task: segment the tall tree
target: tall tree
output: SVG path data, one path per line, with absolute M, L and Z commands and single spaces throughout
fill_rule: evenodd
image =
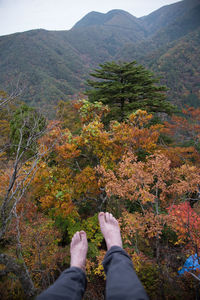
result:
M 113 61 L 100 64 L 100 69 L 96 69 L 90 75 L 99 80 L 88 80 L 87 83 L 92 88 L 86 91 L 90 102 L 100 101 L 104 104 L 109 105 L 110 109 L 109 119 L 117 119 L 122 122 L 126 116 L 137 109 L 144 109 L 150 112 L 161 112 L 169 114 L 174 111 L 175 107 L 166 100 L 166 93 L 165 95 L 166 87 L 164 86 L 160 86 L 158 81 L 151 72 L 146 69 L 141 65 L 138 65 L 135 61 L 131 62 L 121 62 L 117 63 Z

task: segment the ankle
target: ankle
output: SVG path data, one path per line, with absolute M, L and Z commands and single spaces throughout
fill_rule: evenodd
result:
M 84 265 L 72 263 L 71 262 L 70 267 L 75 267 L 81 269 L 85 274 L 86 270 L 86 266 Z
M 123 248 L 122 243 L 123 242 L 117 241 L 119 242 L 114 242 L 108 239 L 106 242 L 107 248 L 107 250 L 110 250 L 111 247 L 116 246 L 122 248 Z

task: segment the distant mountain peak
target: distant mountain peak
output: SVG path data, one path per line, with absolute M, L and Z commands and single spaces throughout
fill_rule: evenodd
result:
M 73 26 L 73 28 L 77 28 L 93 26 L 104 25 L 118 25 L 119 22 L 121 26 L 122 24 L 120 23 L 125 23 L 126 25 L 131 22 L 134 22 L 138 19 L 126 11 L 119 9 L 114 9 L 112 10 L 111 10 L 106 13 L 102 13 L 94 11 L 90 12 L 86 15 L 79 21 Z
M 128 15 L 135 18 L 135 17 L 128 12 L 120 9 L 114 9 L 109 11 L 105 14 L 108 15 L 115 14 Z

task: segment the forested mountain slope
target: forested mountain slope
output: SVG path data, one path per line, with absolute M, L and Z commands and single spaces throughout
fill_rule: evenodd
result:
M 118 57 L 125 59 L 134 59 L 145 60 L 147 55 L 148 57 L 151 53 L 153 54 L 159 51 L 163 53 L 167 51 L 172 46 L 172 42 L 178 43 L 180 38 L 184 37 L 189 33 L 194 31 L 200 27 L 200 3 L 190 9 L 191 10 L 186 9 L 185 13 L 174 20 L 168 25 L 164 26 L 166 27 L 159 30 L 156 30 L 155 34 L 150 36 L 144 40 L 136 44 L 131 44 L 127 45 L 118 53 Z
M 32 31 L 6 36 L 0 38 L 0 78 L 1 88 L 5 88 L 10 84 L 15 85 L 16 81 L 20 80 L 25 87 L 23 99 L 36 104 L 60 98 L 60 99 L 64 99 L 67 95 L 75 93 L 80 88 L 80 84 L 89 70 L 86 60 L 72 47 L 68 41 L 64 39 L 58 32 L 51 32 L 43 30 L 34 30 Z
M 141 18 L 140 19 L 140 20 L 145 28 L 148 32 L 149 35 L 155 34 L 157 32 L 165 28 L 171 24 L 177 19 L 180 18 L 190 10 L 195 7 L 200 3 L 199 0 L 187 0 L 183 1 L 180 1 L 176 3 L 169 5 L 164 6 L 148 15 Z
M 199 91 L 200 91 L 200 43 L 200 4 L 194 6 L 190 5 L 190 11 L 188 5 L 185 6 L 186 10 L 185 14 L 175 20 L 170 24 L 145 40 L 135 45 L 127 45 L 116 55 L 116 59 L 129 60 L 135 59 L 140 63 L 151 69 L 162 78 L 162 83 L 166 84 L 169 89 L 169 99 L 177 104 L 186 103 L 197 106 L 200 105 Z M 188 4 L 188 1 L 182 1 L 184 2 Z M 194 1 L 193 4 L 198 2 Z M 182 4 L 182 2 L 176 4 Z
M 199 68 L 200 40 L 199 36 L 200 20 L 200 0 L 185 0 L 164 7 L 142 18 L 137 18 L 122 10 L 113 10 L 105 14 L 96 12 L 89 13 L 82 19 L 69 31 L 57 31 L 35 30 L 0 37 L 0 89 L 8 90 L 19 80 L 24 84 L 25 88 L 22 99 L 33 105 L 39 105 L 51 110 L 53 105 L 61 99 L 66 99 L 85 89 L 85 81 L 90 71 L 100 63 L 112 60 L 118 60 L 127 61 L 136 60 L 150 68 L 157 74 L 162 75 L 163 80 L 171 90 L 169 94 L 171 100 L 177 102 L 185 101 L 188 96 L 190 101 L 195 98 L 198 104 L 199 90 Z
M 162 82 L 170 88 L 169 93 L 169 98 L 174 102 L 178 104 L 187 104 L 191 106 L 200 107 L 200 52 L 199 48 L 200 44 L 200 27 L 197 30 L 187 35 L 179 40 L 179 42 L 174 44 L 170 49 L 160 56 L 158 55 L 156 60 L 151 62 L 149 65 L 149 67 L 162 77 Z
M 126 12 L 116 10 L 108 13 L 107 23 L 98 26 L 96 24 L 89 27 L 78 26 L 69 31 L 57 31 L 36 30 L 0 37 L 0 87 L 6 90 L 9 85 L 14 85 L 18 79 L 25 84 L 26 88 L 22 99 L 36 105 L 40 102 L 49 104 L 58 102 L 58 100 L 67 98 L 67 96 L 72 95 L 81 90 L 84 82 L 92 68 L 96 66 L 101 62 L 113 59 L 114 55 L 128 42 L 139 42 L 145 35 L 145 30 L 136 22 L 136 18 Z M 118 24 L 125 24 L 122 27 Z

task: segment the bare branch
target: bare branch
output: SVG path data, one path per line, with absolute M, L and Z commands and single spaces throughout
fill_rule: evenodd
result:
M 200 282 L 200 277 L 196 276 L 194 273 L 190 272 L 187 271 L 187 273 L 191 274 L 192 276 Z
M 10 103 L 14 101 L 15 101 L 15 99 L 21 95 L 24 89 L 24 87 L 20 87 L 19 80 L 18 81 L 16 86 L 8 96 L 2 94 L 2 96 L 0 93 L 0 110 L 4 108 Z

